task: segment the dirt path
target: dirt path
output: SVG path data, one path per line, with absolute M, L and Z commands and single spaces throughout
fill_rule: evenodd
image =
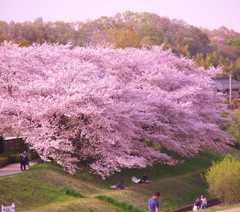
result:
M 240 212 L 240 208 L 233 208 L 231 209 L 219 210 L 219 212 Z
M 17 174 L 22 172 L 20 169 L 20 164 L 18 163 L 13 163 L 15 164 L 10 164 L 2 168 L 0 168 L 0 176 L 5 176 Z M 31 166 L 35 163 L 30 163 L 30 167 Z

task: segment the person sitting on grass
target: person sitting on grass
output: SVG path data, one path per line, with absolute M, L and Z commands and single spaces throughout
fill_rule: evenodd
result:
M 148 206 L 149 212 L 159 212 L 159 202 L 160 194 L 161 193 L 157 192 L 148 200 Z
M 207 201 L 206 196 L 205 198 L 202 194 L 201 197 L 201 204 L 200 208 L 203 209 L 207 208 Z
M 194 205 L 198 206 L 197 207 L 197 209 L 200 209 L 201 205 L 201 198 L 199 197 L 195 200 Z
M 136 184 L 143 183 L 149 183 L 150 181 L 148 176 L 144 175 L 142 178 L 138 178 L 134 176 L 131 178 L 131 181 Z
M 141 183 L 141 179 L 134 176 L 131 178 L 131 181 L 136 184 Z

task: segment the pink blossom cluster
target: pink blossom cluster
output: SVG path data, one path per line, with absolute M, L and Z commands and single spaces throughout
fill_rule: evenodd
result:
M 170 152 L 185 157 L 190 157 L 204 150 L 225 151 L 231 140 L 220 128 L 222 121 L 221 112 L 225 109 L 222 96 L 217 93 L 212 77 L 218 70 L 203 70 L 193 68 L 190 60 L 176 57 L 170 52 L 157 47 L 149 49 L 72 48 L 68 46 L 43 44 L 22 48 L 10 43 L 5 43 L 0 46 L 0 129 L 3 134 L 12 131 L 28 138 L 26 142 L 40 155 L 43 160 L 53 160 L 60 164 L 69 172 L 73 173 L 83 165 L 88 166 L 93 172 L 106 177 L 125 168 L 142 168 L 156 163 L 175 164 L 176 160 Z

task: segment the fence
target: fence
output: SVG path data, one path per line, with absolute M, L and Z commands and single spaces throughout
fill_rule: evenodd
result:
M 168 212 L 183 212 L 192 211 L 193 205 L 194 204 L 190 204 L 185 206 L 181 208 L 179 208 Z M 208 207 L 209 207 L 213 206 L 218 205 L 221 203 L 222 203 L 222 201 L 218 199 L 210 199 L 212 200 L 208 200 Z

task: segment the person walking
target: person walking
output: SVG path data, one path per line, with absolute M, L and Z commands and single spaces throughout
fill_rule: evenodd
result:
M 148 206 L 149 212 L 159 212 L 159 204 L 160 194 L 161 193 L 157 192 L 148 200 Z
M 24 154 L 24 160 L 25 168 L 29 168 L 28 169 L 30 168 L 29 159 L 27 151 L 24 151 L 23 156 Z
M 25 157 L 23 153 L 20 153 L 19 157 L 20 167 L 21 171 L 22 171 L 26 170 L 26 166 L 24 157 Z
M 27 166 L 29 169 L 29 160 L 28 156 L 27 151 L 24 151 L 24 152 L 20 154 L 19 159 L 20 157 L 20 167 L 21 171 L 22 171 L 26 170 Z

